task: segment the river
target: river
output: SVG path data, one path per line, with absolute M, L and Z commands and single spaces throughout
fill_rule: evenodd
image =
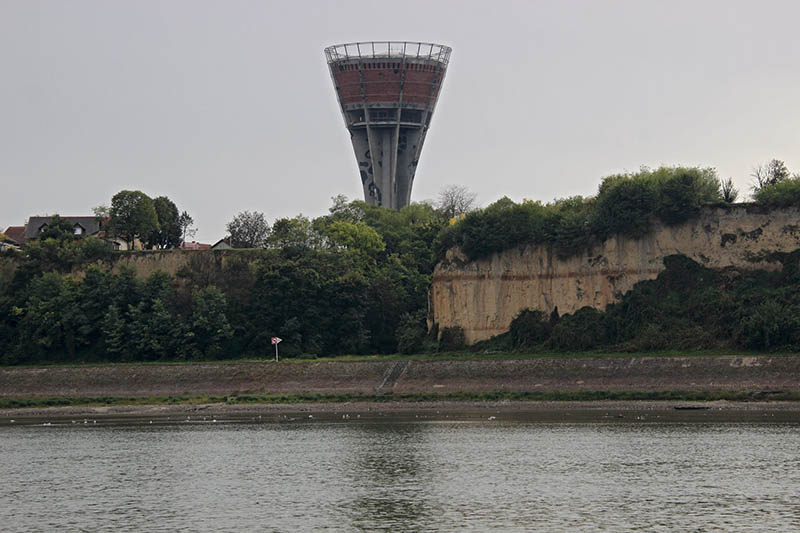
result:
M 0 530 L 7 531 L 484 531 L 788 531 L 800 529 L 800 428 L 796 413 L 777 417 L 764 413 L 662 417 L 636 413 L 542 417 L 500 412 L 486 413 L 323 414 L 220 416 L 173 416 L 169 418 L 68 418 L 5 421 L 0 427 Z

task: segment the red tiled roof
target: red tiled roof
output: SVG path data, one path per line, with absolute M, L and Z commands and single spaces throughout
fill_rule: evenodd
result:
M 183 242 L 180 247 L 180 249 L 193 250 L 203 250 L 210 249 L 212 245 L 204 243 L 200 243 L 194 241 L 190 242 Z
M 12 240 L 18 244 L 21 244 L 24 240 L 25 226 L 9 226 L 4 232 L 7 237 Z

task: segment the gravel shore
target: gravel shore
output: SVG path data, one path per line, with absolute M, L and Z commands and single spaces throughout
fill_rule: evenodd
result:
M 68 417 L 136 417 L 225 416 L 234 418 L 270 415 L 297 415 L 310 414 L 327 418 L 337 418 L 343 415 L 369 417 L 388 415 L 406 416 L 411 415 L 422 415 L 427 418 L 457 416 L 469 419 L 499 413 L 514 417 L 520 415 L 543 419 L 560 418 L 566 414 L 582 413 L 590 417 L 607 413 L 618 415 L 637 413 L 650 413 L 662 416 L 680 417 L 716 413 L 782 413 L 787 416 L 800 418 L 800 402 L 744 402 L 628 401 L 562 402 L 510 401 L 495 402 L 453 401 L 433 402 L 358 402 L 279 404 L 226 404 L 222 403 L 204 404 L 81 406 L 5 409 L 0 410 L 0 423 L 13 419 Z

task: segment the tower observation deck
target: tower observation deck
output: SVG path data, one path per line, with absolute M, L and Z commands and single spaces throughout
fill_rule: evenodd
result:
M 358 164 L 366 202 L 376 205 L 399 209 L 409 204 L 413 182 L 421 151 L 448 65 L 451 48 L 439 44 L 415 42 L 376 41 L 334 45 L 325 49 L 325 54 L 346 126 L 349 131 Z

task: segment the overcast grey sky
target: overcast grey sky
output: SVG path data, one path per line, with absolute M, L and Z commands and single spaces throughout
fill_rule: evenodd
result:
M 241 210 L 261 210 L 269 217 L 325 214 L 333 195 L 362 198 L 357 166 L 323 56 L 325 45 L 362 40 L 422 40 L 451 45 L 454 52 L 416 176 L 412 200 L 433 199 L 445 184 L 463 184 L 475 192 L 483 206 L 503 196 L 548 200 L 576 194 L 592 195 L 604 175 L 662 164 L 711 166 L 746 190 L 753 167 L 774 157 L 784 160 L 792 171 L 800 171 L 800 2 L 792 1 L 414 1 L 222 1 L 0 0 L 0 226 L 23 224 L 28 216 L 42 214 L 84 215 L 122 189 L 140 189 L 151 196 L 166 195 L 195 217 L 200 241 L 213 242 L 223 236 L 225 223 Z

